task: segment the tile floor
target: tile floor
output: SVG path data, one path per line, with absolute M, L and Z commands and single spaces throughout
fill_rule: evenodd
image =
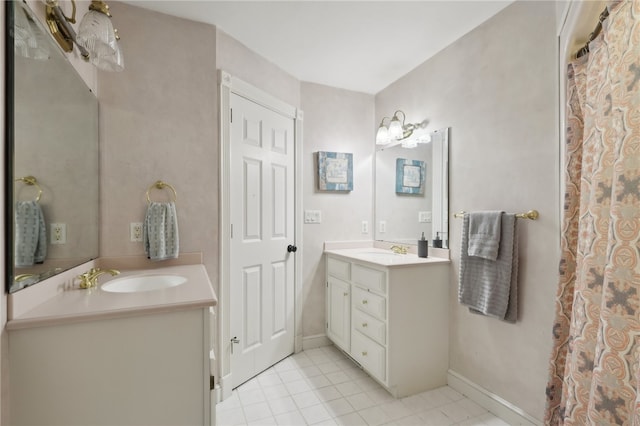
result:
M 288 425 L 292 426 L 319 425 L 376 426 L 381 425 L 488 425 L 503 426 L 508 424 L 485 409 L 448 386 L 401 399 L 394 399 L 391 395 L 333 346 L 303 351 L 289 357 L 237 388 L 230 397 L 216 406 L 217 426 L 256 425 Z

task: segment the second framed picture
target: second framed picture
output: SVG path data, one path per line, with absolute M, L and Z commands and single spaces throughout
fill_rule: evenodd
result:
M 424 192 L 426 169 L 425 161 L 397 158 L 396 163 L 396 193 L 407 194 L 423 194 Z

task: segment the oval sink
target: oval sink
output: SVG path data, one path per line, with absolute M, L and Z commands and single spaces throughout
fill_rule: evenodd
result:
M 124 277 L 111 280 L 107 282 L 101 287 L 103 291 L 118 293 L 126 293 L 143 292 L 164 289 L 179 286 L 188 280 L 185 277 L 177 275 L 155 274 L 153 275 L 137 275 Z

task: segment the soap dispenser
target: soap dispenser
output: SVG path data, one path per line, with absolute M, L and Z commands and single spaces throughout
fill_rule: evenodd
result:
M 424 232 L 422 232 L 422 235 L 420 240 L 418 240 L 418 257 L 425 258 L 429 257 L 428 256 L 428 242 L 425 238 Z
M 433 247 L 436 248 L 442 248 L 442 240 L 440 237 L 440 233 L 438 232 L 436 233 L 436 237 L 433 241 Z

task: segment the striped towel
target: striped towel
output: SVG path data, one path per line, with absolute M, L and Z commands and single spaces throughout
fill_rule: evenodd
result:
M 14 212 L 15 230 L 14 261 L 16 267 L 22 267 L 31 266 L 35 263 L 43 263 L 47 254 L 46 226 L 42 209 L 37 201 L 33 200 L 29 201 L 17 201 Z
M 468 306 L 470 311 L 514 323 L 517 318 L 517 295 L 518 251 L 516 221 L 515 214 L 503 214 L 501 222 L 501 234 L 498 257 L 495 261 L 468 255 L 469 233 L 469 214 L 465 214 L 463 221 L 458 297 L 460 303 Z
M 177 258 L 179 253 L 178 223 L 175 203 L 171 202 L 165 203 L 151 202 L 148 207 L 143 226 L 143 241 L 146 255 L 151 260 L 164 260 Z

